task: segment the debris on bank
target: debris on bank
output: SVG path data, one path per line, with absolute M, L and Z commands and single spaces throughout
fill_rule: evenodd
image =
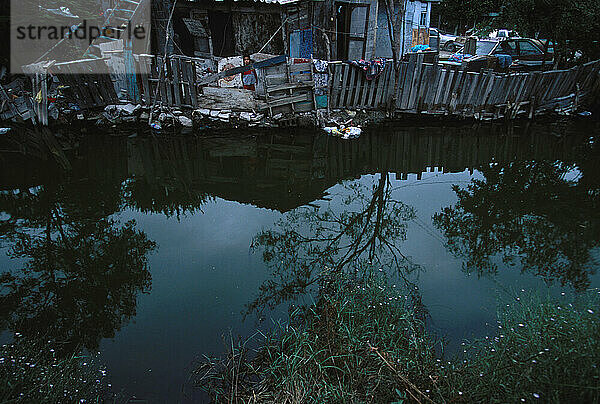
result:
M 166 62 L 152 55 L 139 55 L 138 62 L 147 65 L 151 74 L 138 76 L 134 82 L 140 88 L 115 90 L 119 82 L 111 78 L 110 67 L 101 59 L 59 63 L 45 62 L 23 67 L 31 81 L 30 89 L 22 77 L 0 86 L 1 109 L 0 118 L 6 121 L 20 122 L 30 120 L 33 124 L 50 125 L 94 124 L 101 127 L 132 125 L 148 125 L 157 132 L 189 131 L 215 127 L 319 127 L 329 134 L 349 139 L 359 137 L 361 128 L 406 116 L 435 120 L 440 117 L 451 119 L 470 119 L 484 121 L 501 119 L 532 118 L 538 114 L 551 112 L 574 115 L 585 100 L 592 101 L 600 92 L 600 60 L 567 70 L 513 74 L 499 74 L 493 71 L 469 72 L 456 67 L 425 63 L 423 53 L 414 53 L 395 67 L 392 61 L 375 63 L 377 74 L 349 62 L 332 62 L 263 55 L 261 61 L 211 74 L 198 75 L 198 67 L 194 58 L 171 55 Z M 219 87 L 221 79 L 241 75 L 254 71 L 258 81 L 249 88 Z M 81 69 L 87 64 L 93 64 L 96 72 L 105 69 L 106 74 L 78 74 L 73 72 L 74 66 Z M 177 72 L 187 72 L 185 78 L 174 76 Z M 162 71 L 167 65 L 172 67 L 167 71 Z

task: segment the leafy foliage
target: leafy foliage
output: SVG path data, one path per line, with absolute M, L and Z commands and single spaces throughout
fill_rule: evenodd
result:
M 501 18 L 504 25 L 514 28 L 520 31 L 522 35 L 532 36 L 553 40 L 557 45 L 561 58 L 572 57 L 577 50 L 582 51 L 585 58 L 592 59 L 600 57 L 600 45 L 598 41 L 600 29 L 600 23 L 597 17 L 600 13 L 600 3 L 594 0 L 504 0 L 502 8 L 502 14 Z
M 488 30 L 503 28 L 514 29 L 523 36 L 548 39 L 555 43 L 555 50 L 561 62 L 574 57 L 577 50 L 581 52 L 585 61 L 600 58 L 600 44 L 598 40 L 600 29 L 600 22 L 597 17 L 600 13 L 600 2 L 593 0 L 527 0 L 479 1 L 443 0 L 438 7 L 437 11 L 444 28 L 451 31 L 458 29 L 458 34 L 464 34 L 470 28 L 486 26 Z M 490 17 L 490 13 L 498 13 L 497 17 Z
M 559 299 L 524 293 L 498 311 L 498 334 L 465 345 L 464 354 L 446 362 L 435 355 L 435 338 L 427 332 L 408 296 L 389 286 L 385 278 L 372 273 L 361 284 L 347 277 L 331 279 L 329 287 L 313 305 L 295 310 L 291 315 L 289 324 L 281 326 L 274 334 L 266 335 L 259 348 L 252 352 L 246 343 L 233 346 L 226 359 L 203 358 L 195 367 L 190 380 L 195 386 L 208 392 L 215 402 L 315 403 L 378 402 L 490 402 L 497 403 L 541 400 L 545 402 L 597 402 L 600 398 L 600 345 L 599 292 L 595 290 L 572 298 L 568 296 Z

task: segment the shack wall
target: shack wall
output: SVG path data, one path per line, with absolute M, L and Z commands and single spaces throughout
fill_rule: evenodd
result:
M 262 53 L 277 54 L 284 54 L 283 41 L 281 35 L 277 35 L 267 44 L 272 35 L 276 33 L 281 24 L 281 15 L 278 13 L 264 13 L 236 12 L 232 14 L 234 30 L 235 48 L 237 54 L 252 53 L 258 52 L 266 44 L 268 45 L 261 51 Z

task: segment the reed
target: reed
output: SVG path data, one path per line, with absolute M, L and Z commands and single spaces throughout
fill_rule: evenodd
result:
M 600 358 L 600 323 L 597 312 L 599 298 L 598 291 L 591 291 L 572 299 L 566 296 L 559 299 L 533 294 L 522 294 L 499 311 L 497 335 L 465 344 L 464 353 L 448 361 L 435 355 L 436 337 L 428 333 L 409 296 L 389 286 L 383 277 L 372 276 L 361 283 L 348 279 L 337 280 L 321 288 L 319 299 L 314 305 L 293 309 L 288 324 L 280 324 L 276 332 L 269 335 L 260 334 L 262 340 L 257 349 L 249 348 L 255 342 L 231 344 L 229 354 L 223 359 L 203 358 L 195 369 L 191 380 L 195 386 L 208 392 L 215 402 L 341 403 L 460 402 L 598 402 L 600 398 L 600 375 L 597 365 Z

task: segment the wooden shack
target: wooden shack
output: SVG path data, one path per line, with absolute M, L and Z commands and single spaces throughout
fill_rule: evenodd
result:
M 329 0 L 319 1 L 305 0 L 225 1 L 203 0 L 191 1 L 177 1 L 173 18 L 174 50 L 170 52 L 195 57 L 224 57 L 259 52 L 276 55 L 285 54 L 293 58 L 314 58 L 326 60 L 354 60 L 392 57 L 390 22 L 399 21 L 398 31 L 400 56 L 418 44 L 429 44 L 429 28 L 432 3 L 440 0 L 421 0 L 398 2 L 383 0 Z M 159 55 L 164 53 L 164 45 L 156 49 Z M 161 25 L 158 21 L 157 35 L 161 35 Z
M 431 4 L 440 0 L 421 0 L 398 2 L 382 0 L 330 0 L 320 1 L 300 0 L 283 4 L 283 16 L 286 53 L 292 58 L 314 58 L 326 60 L 351 60 L 381 58 L 392 58 L 392 43 L 390 39 L 394 21 L 400 22 L 396 28 L 399 38 L 398 42 L 401 56 L 417 44 L 429 45 L 429 33 Z

